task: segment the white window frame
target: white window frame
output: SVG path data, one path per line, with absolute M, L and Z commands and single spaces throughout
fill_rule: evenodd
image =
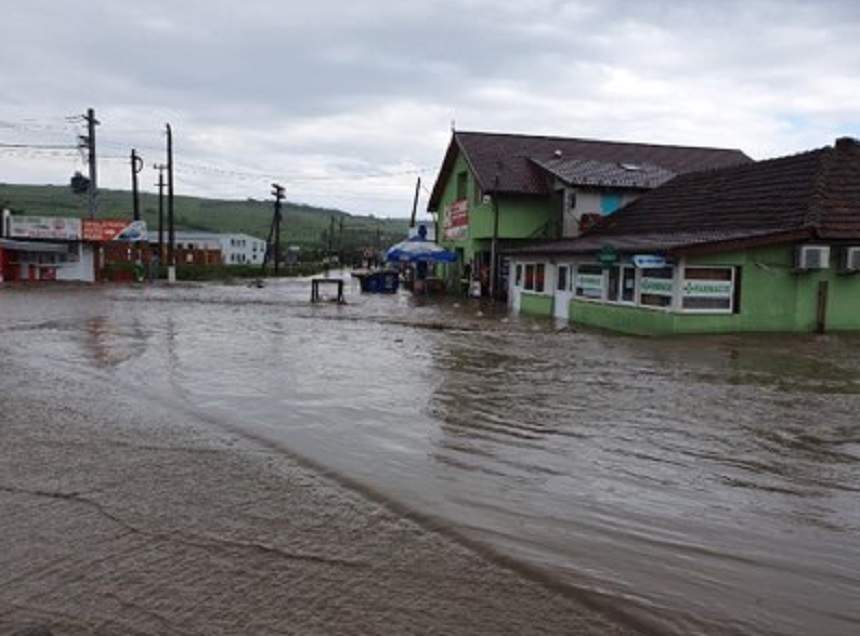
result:
M 684 314 L 715 315 L 731 315 L 735 313 L 736 280 L 737 274 L 737 267 L 730 265 L 700 265 L 688 266 L 685 264 L 679 268 L 682 274 L 678 277 L 677 292 L 677 311 Z M 684 295 L 683 288 L 686 278 L 687 271 L 693 269 L 728 269 L 731 274 L 731 290 L 728 297 L 729 301 L 729 305 L 728 309 L 705 308 L 701 309 L 694 308 L 690 309 L 683 306 Z
M 551 269 L 546 261 L 522 261 L 523 271 L 522 286 L 518 288 L 521 291 L 537 295 L 545 295 L 552 296 L 554 293 L 554 283 L 549 273 Z M 536 278 L 537 266 L 542 265 L 544 269 L 544 282 L 542 291 L 538 291 L 534 289 L 530 289 L 526 287 L 527 276 L 526 271 L 528 266 L 532 266 L 535 268 L 533 282 Z
M 661 268 L 649 268 L 637 269 L 636 306 L 646 310 L 668 312 L 674 312 L 676 309 L 677 300 L 680 288 L 678 282 L 680 278 L 678 273 L 682 271 L 681 265 L 666 265 L 667 268 L 671 268 L 673 274 L 671 279 L 656 279 L 659 280 L 665 280 L 671 283 L 671 292 L 667 294 L 652 294 L 658 296 L 663 296 L 670 299 L 669 305 L 663 306 L 659 306 L 643 304 L 641 300 L 642 293 L 642 280 L 645 278 L 644 273 L 644 269 L 663 269 Z
M 585 262 L 581 263 L 576 263 L 573 268 L 573 274 L 571 278 L 571 290 L 573 294 L 573 299 L 579 301 L 594 303 L 606 303 L 608 284 L 608 269 L 604 267 L 599 263 L 593 262 Z M 579 296 L 576 292 L 576 279 L 580 274 L 580 267 L 596 267 L 601 269 L 602 283 L 600 297 Z M 588 274 L 592 276 L 597 274 Z
M 602 266 L 604 270 L 604 287 L 603 298 L 605 303 L 610 305 L 639 306 L 638 299 L 639 291 L 640 271 L 631 263 L 620 262 L 609 266 Z M 624 270 L 627 268 L 634 270 L 634 286 L 633 301 L 628 301 L 623 300 L 623 292 Z M 617 300 L 609 300 L 609 294 L 610 270 L 614 267 L 619 268 L 619 274 L 617 294 Z

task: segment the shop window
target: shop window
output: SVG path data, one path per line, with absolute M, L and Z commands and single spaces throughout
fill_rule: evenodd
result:
M 568 272 L 569 268 L 565 265 L 559 265 L 557 271 L 557 282 L 556 289 L 559 291 L 568 291 Z
M 577 267 L 575 279 L 575 294 L 577 297 L 590 299 L 601 299 L 603 295 L 604 278 L 603 269 L 600 265 L 581 265 Z
M 468 173 L 464 171 L 457 174 L 456 193 L 456 200 L 460 201 L 466 199 L 467 197 Z
M 674 267 L 664 267 L 662 268 L 646 268 L 642 270 L 642 274 L 640 282 L 640 304 L 644 306 L 657 307 L 670 307 L 672 303 L 674 284 Z
M 708 312 L 729 313 L 733 312 L 734 286 L 735 268 L 727 267 L 687 267 L 684 271 L 684 279 L 681 286 L 682 300 L 682 307 L 685 311 L 694 312 Z
M 519 288 L 523 286 L 522 285 L 523 268 L 522 264 L 517 264 L 515 268 L 515 287 Z

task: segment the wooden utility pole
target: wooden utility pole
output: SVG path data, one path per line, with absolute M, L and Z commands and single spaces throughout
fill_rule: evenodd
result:
M 132 180 L 133 208 L 133 221 L 140 221 L 140 207 L 138 185 L 138 174 L 143 170 L 144 164 L 140 156 L 137 155 L 136 149 L 131 150 L 130 160 Z
M 274 214 L 273 218 L 274 236 L 274 272 L 277 277 L 279 271 L 280 255 L 280 224 L 282 219 L 281 202 L 285 198 L 284 187 L 276 183 L 272 183 L 272 194 L 274 198 Z
M 167 122 L 166 126 L 167 140 L 167 160 L 168 182 L 168 282 L 174 283 L 176 278 L 174 211 L 174 181 L 173 158 L 172 131 L 171 125 Z
M 159 261 L 163 263 L 164 257 L 164 197 L 163 195 L 165 182 L 164 181 L 164 172 L 166 169 L 166 164 L 156 164 L 152 167 L 158 171 L 158 183 L 156 184 L 158 188 L 158 253 Z
M 79 136 L 80 148 L 86 148 L 88 156 L 89 181 L 88 186 L 88 204 L 89 218 L 94 219 L 97 214 L 97 174 L 96 151 L 96 140 L 95 127 L 101 123 L 96 119 L 94 109 L 90 107 L 83 117 L 87 124 L 87 136 Z

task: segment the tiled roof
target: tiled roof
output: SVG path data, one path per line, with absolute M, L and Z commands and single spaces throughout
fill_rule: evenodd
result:
M 776 231 L 810 228 L 822 237 L 842 235 L 860 236 L 860 143 L 847 138 L 838 140 L 834 146 L 752 164 L 679 176 L 658 189 L 648 193 L 602 221 L 592 231 L 601 235 L 709 230 L 714 231 L 769 228 Z
M 533 162 L 550 174 L 568 185 L 628 188 L 641 190 L 654 188 L 672 179 L 677 173 L 650 163 L 613 163 L 589 159 L 561 158 L 546 160 L 533 159 Z
M 486 191 L 496 191 L 512 194 L 549 194 L 545 171 L 534 162 L 547 162 L 559 159 L 589 160 L 605 164 L 650 165 L 677 174 L 752 162 L 741 150 L 618 142 L 571 138 L 458 131 L 454 133 L 428 204 L 430 211 L 437 208 L 458 153 L 462 152 L 481 188 Z
M 775 242 L 790 237 L 832 240 L 860 240 L 860 142 L 843 137 L 833 146 L 785 157 L 743 165 L 682 175 L 645 194 L 612 215 L 605 217 L 581 238 L 547 243 L 529 248 L 532 253 L 575 253 L 593 251 L 606 244 L 622 249 L 678 250 L 682 248 L 771 237 Z

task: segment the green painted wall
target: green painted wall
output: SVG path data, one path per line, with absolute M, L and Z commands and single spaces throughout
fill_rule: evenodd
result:
M 466 260 L 471 259 L 476 252 L 488 250 L 493 231 L 493 204 L 475 200 L 480 190 L 464 158 L 461 153 L 457 158 L 445 186 L 439 205 L 439 242 L 449 249 L 462 249 Z M 500 196 L 499 207 L 499 239 L 526 239 L 533 238 L 549 224 L 556 222 L 559 217 L 558 208 L 551 197 Z M 464 171 L 468 173 L 467 192 L 469 203 L 469 231 L 466 239 L 454 241 L 444 240 L 445 211 L 448 206 L 457 200 L 457 175 Z
M 520 299 L 520 309 L 521 313 L 531 315 L 551 317 L 553 314 L 553 297 L 549 295 L 545 295 L 522 292 Z
M 827 330 L 860 330 L 860 276 L 838 274 L 838 250 L 832 250 L 831 269 L 803 274 L 794 272 L 794 246 L 786 245 L 747 251 L 698 257 L 687 261 L 689 266 L 742 266 L 740 313 L 733 314 L 680 314 L 634 307 L 601 304 L 573 299 L 570 306 L 571 321 L 628 333 L 651 335 L 745 332 L 813 332 L 817 326 L 818 287 L 821 281 L 828 281 Z

